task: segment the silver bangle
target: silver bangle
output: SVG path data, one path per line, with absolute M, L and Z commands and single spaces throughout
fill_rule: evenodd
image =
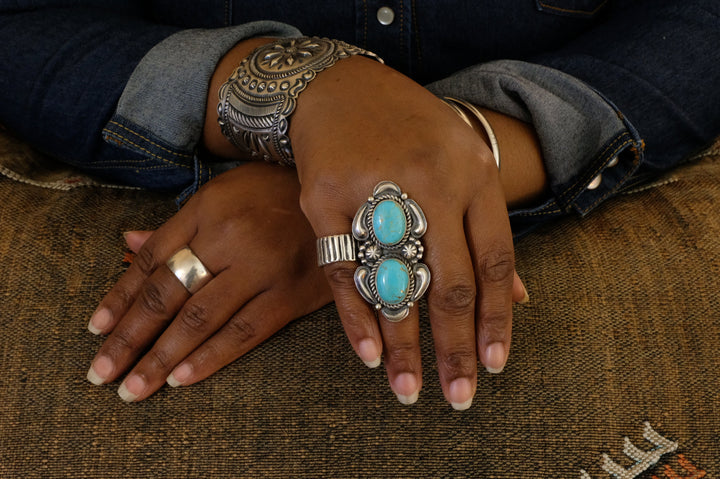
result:
M 471 121 L 463 109 L 463 107 L 466 109 L 476 117 L 483 127 L 489 139 L 491 148 L 498 170 L 500 169 L 500 156 L 498 142 L 491 125 L 477 107 L 466 101 L 444 96 L 444 102 L 453 109 L 469 126 L 473 126 Z
M 334 65 L 338 60 L 359 54 L 370 57 L 382 63 L 382 59 L 373 53 L 341 41 L 315 37 L 284 38 L 259 47 L 244 60 L 219 90 L 218 120 L 222 133 L 234 145 L 249 157 L 259 157 L 267 161 L 287 165 L 294 165 L 294 159 L 288 135 L 289 118 L 295 109 L 297 97 L 320 72 Z

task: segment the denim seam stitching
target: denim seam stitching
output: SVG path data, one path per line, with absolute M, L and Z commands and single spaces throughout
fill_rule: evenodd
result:
M 117 126 L 127 131 L 133 135 L 170 154 L 181 157 L 186 158 L 191 158 L 192 155 L 184 153 L 179 153 L 167 148 L 166 148 L 159 144 L 140 134 L 124 125 L 121 124 L 115 121 L 110 121 L 109 123 Z
M 623 132 L 622 135 L 614 140 L 600 153 L 599 157 L 604 157 L 609 150 L 614 147 L 613 155 L 596 168 L 590 175 L 593 178 L 604 169 L 610 158 L 628 144 L 632 143 L 634 139 L 630 138 L 627 139 L 617 147 L 613 146 L 626 135 L 627 137 L 628 132 Z M 573 197 L 577 196 L 580 192 L 574 193 L 580 183 L 585 182 L 579 178 L 578 178 L 573 185 L 566 189 L 566 192 L 560 197 L 564 198 L 569 196 Z M 584 186 L 581 190 L 585 190 Z
M 104 129 L 103 132 L 110 136 L 116 137 L 124 141 L 128 144 L 161 161 L 169 163 L 174 166 L 175 166 L 187 169 L 191 169 L 189 166 L 177 163 L 172 160 L 165 158 L 154 153 L 145 148 L 144 148 L 119 134 L 111 131 L 107 129 Z M 142 168 L 145 169 L 150 169 L 148 168 Z
M 616 187 L 611 189 L 606 193 L 600 197 L 593 203 L 589 207 L 579 210 L 584 214 L 595 208 L 598 204 L 605 200 L 617 190 L 618 186 L 625 182 L 634 172 L 634 168 L 626 173 L 616 184 Z M 640 157 L 639 153 L 638 153 L 633 163 L 637 163 Z

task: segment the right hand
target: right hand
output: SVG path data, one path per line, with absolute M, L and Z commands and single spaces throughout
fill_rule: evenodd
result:
M 87 378 L 96 384 L 108 383 L 127 373 L 118 393 L 127 401 L 140 401 L 154 393 L 167 381 L 172 385 L 190 385 L 207 377 L 247 352 L 291 321 L 313 311 L 330 302 L 332 297 L 323 273 L 316 265 L 315 237 L 299 207 L 299 185 L 294 171 L 265 164 L 248 164 L 229 171 L 211 180 L 170 220 L 153 233 L 139 233 L 126 236 L 130 247 L 139 250 L 132 265 L 101 302 L 90 323 L 90 330 L 109 335 L 95 357 Z M 166 261 L 186 244 L 215 276 L 203 287 L 191 296 L 166 265 Z

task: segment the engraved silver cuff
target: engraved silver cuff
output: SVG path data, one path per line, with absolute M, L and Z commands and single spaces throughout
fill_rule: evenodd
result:
M 420 239 L 427 229 L 427 222 L 421 207 L 401 191 L 397 185 L 390 181 L 383 181 L 376 186 L 371 197 L 358 209 L 352 224 L 352 233 L 322 237 L 317 240 L 319 267 L 338 261 L 352 261 L 357 257 L 359 264 L 354 273 L 355 284 L 361 296 L 391 321 L 395 322 L 406 318 L 410 309 L 424 294 L 430 284 L 430 271 L 422 261 L 424 248 Z
M 288 132 L 289 118 L 295 109 L 297 97 L 319 73 L 335 64 L 338 60 L 359 54 L 373 58 L 382 63 L 382 59 L 373 53 L 338 40 L 316 37 L 285 38 L 262 46 L 245 59 L 219 90 L 218 120 L 222 133 L 234 145 L 250 157 L 260 157 L 266 161 L 288 165 L 295 165 Z

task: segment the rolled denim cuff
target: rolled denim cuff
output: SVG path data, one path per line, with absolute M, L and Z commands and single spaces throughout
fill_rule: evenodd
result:
M 522 234 L 548 218 L 562 215 L 574 210 L 584 216 L 605 199 L 613 195 L 629 181 L 643 159 L 642 141 L 634 128 L 610 101 L 585 83 L 561 71 L 537 64 L 512 60 L 500 60 L 469 68 L 428 86 L 431 91 L 439 96 L 453 96 L 508 115 L 533 125 L 538 137 L 553 197 L 536 207 L 510 211 L 514 232 Z
M 244 39 L 261 36 L 278 37 L 297 36 L 301 34 L 296 28 L 279 22 L 262 21 L 224 28 L 183 30 L 168 37 L 152 48 L 142 59 L 133 72 L 123 91 L 115 113 L 103 130 L 103 137 L 110 144 L 133 151 L 158 164 L 169 168 L 194 170 L 194 176 L 206 181 L 210 170 L 196 171 L 202 164 L 195 156 L 204 125 L 209 83 L 218 62 L 227 51 Z M 197 183 L 189 187 L 197 190 Z

